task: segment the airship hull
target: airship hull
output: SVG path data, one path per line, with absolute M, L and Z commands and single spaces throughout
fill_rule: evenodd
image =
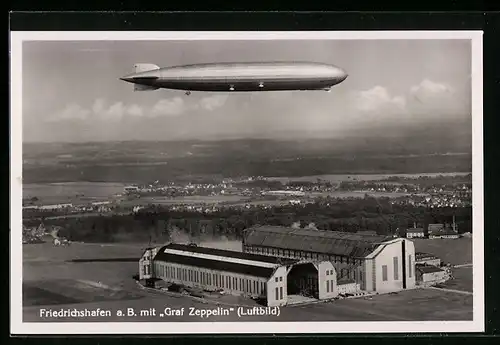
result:
M 148 86 L 152 89 L 162 88 L 179 90 L 194 91 L 226 92 L 230 91 L 239 92 L 272 91 L 301 90 L 327 90 L 346 79 L 347 75 L 343 70 L 335 66 L 315 63 L 235 63 L 231 64 L 214 64 L 192 65 L 162 68 L 146 71 L 142 69 L 138 72 L 120 79 L 139 85 Z

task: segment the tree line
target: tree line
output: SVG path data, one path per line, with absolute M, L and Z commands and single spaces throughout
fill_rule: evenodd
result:
M 151 206 L 136 213 L 120 215 L 106 215 L 46 220 L 44 224 L 62 226 L 59 235 L 73 241 L 100 242 L 135 241 L 170 241 L 176 232 L 185 233 L 193 241 L 206 236 L 211 238 L 224 237 L 231 239 L 241 239 L 244 229 L 257 225 L 291 226 L 298 222 L 304 227 L 312 223 L 320 230 L 355 232 L 360 231 L 374 231 L 381 235 L 402 234 L 403 230 L 414 225 L 425 228 L 429 223 L 451 223 L 454 216 L 459 233 L 472 232 L 472 207 L 454 208 L 434 208 L 416 207 L 409 205 L 393 205 L 388 198 L 375 198 L 367 196 L 363 199 L 355 199 L 335 200 L 327 198 L 314 203 L 303 205 L 290 205 L 266 208 L 258 207 L 248 209 L 236 208 L 225 208 L 211 213 L 186 210 L 171 210 L 158 206 Z

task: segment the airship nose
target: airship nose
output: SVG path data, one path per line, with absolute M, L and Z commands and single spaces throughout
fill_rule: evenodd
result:
M 328 69 L 327 73 L 329 77 L 337 83 L 339 83 L 345 80 L 348 76 L 347 72 L 341 68 L 334 66 L 330 66 Z
M 348 73 L 344 70 L 343 69 L 339 69 L 337 72 L 337 77 L 340 81 L 344 81 L 348 77 Z

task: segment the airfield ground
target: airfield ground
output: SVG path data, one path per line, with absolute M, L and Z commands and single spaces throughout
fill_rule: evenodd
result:
M 77 321 L 257 321 L 372 321 L 437 320 L 472 320 L 472 296 L 433 289 L 420 289 L 388 295 L 379 295 L 368 298 L 341 300 L 333 302 L 283 307 L 279 316 L 266 316 L 238 318 L 235 312 L 227 316 L 217 316 L 205 319 L 187 315 L 167 318 L 158 316 L 165 307 L 180 308 L 213 308 L 216 302 L 205 303 L 187 296 L 173 296 L 141 289 L 132 278 L 138 271 L 138 258 L 146 244 L 89 244 L 75 243 L 67 247 L 55 247 L 48 243 L 23 245 L 23 317 L 25 321 L 63 321 L 62 319 L 40 318 L 41 308 L 57 310 L 62 308 L 92 309 L 96 308 L 109 309 L 113 316 L 97 319 L 92 318 L 78 319 Z M 461 279 L 455 282 L 457 286 L 445 286 L 451 289 L 460 289 L 469 291 L 471 268 L 460 268 L 455 275 Z M 132 307 L 137 311 L 156 307 L 158 313 L 156 317 L 135 316 L 131 317 L 116 316 L 116 310 L 125 310 Z M 228 295 L 218 301 L 226 305 L 252 305 L 252 301 L 235 300 Z M 449 242 L 445 240 L 440 244 L 447 247 L 457 242 Z
M 453 268 L 452 273 L 454 278 L 443 284 L 443 288 L 464 291 L 472 292 L 473 281 L 472 266 L 472 239 L 464 237 L 457 239 L 437 239 L 433 240 L 423 239 L 415 239 L 414 242 L 416 251 L 428 253 L 435 255 L 440 258 L 442 262 L 451 264 L 452 265 L 469 265 L 469 266 Z
M 454 278 L 446 282 L 443 286 L 444 288 L 458 290 L 462 291 L 473 292 L 473 275 L 472 271 L 473 269 L 471 265 L 470 267 L 466 267 L 454 268 L 452 272 Z
M 442 262 L 451 264 L 452 265 L 472 264 L 472 238 L 463 237 L 458 239 L 436 239 L 432 240 L 426 239 L 413 239 L 416 252 L 421 252 L 433 254 L 440 258 Z

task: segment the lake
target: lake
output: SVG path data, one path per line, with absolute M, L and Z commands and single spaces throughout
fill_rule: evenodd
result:
M 125 185 L 121 183 L 95 182 L 68 182 L 64 183 L 34 184 L 23 184 L 23 198 L 37 197 L 41 199 L 47 197 L 56 197 L 67 198 L 82 194 L 86 197 L 97 198 L 107 197 L 118 193 L 122 193 Z

